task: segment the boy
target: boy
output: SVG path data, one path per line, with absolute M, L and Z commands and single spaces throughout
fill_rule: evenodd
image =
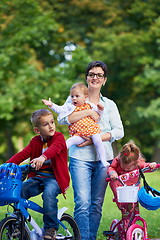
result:
M 35 167 L 36 172 L 29 174 L 29 179 L 23 183 L 22 192 L 22 198 L 28 199 L 41 193 L 42 193 L 44 213 L 43 217 L 44 227 L 44 240 L 52 240 L 56 239 L 56 230 L 58 229 L 57 214 L 58 207 L 57 206 L 57 197 L 60 193 L 65 194 L 65 190 L 69 187 L 69 183 L 70 179 L 69 174 L 67 161 L 68 159 L 67 153 L 67 149 L 64 137 L 61 132 L 56 132 L 55 128 L 55 124 L 53 114 L 49 110 L 45 109 L 40 109 L 32 113 L 31 120 L 33 125 L 35 133 L 39 135 L 32 138 L 28 145 L 21 151 L 10 158 L 7 162 L 10 162 L 18 164 L 27 159 L 30 158 L 30 164 Z

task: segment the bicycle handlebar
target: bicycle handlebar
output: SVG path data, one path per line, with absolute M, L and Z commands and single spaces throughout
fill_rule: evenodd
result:
M 20 169 L 21 167 L 22 175 L 22 181 L 24 181 L 29 173 L 31 172 L 35 172 L 35 168 L 33 167 L 31 167 L 33 166 L 29 164 L 25 164 L 23 165 L 19 165 Z
M 6 178 L 7 179 L 21 179 L 23 181 L 26 179 L 27 175 L 31 172 L 36 172 L 35 167 L 32 166 L 32 164 L 28 164 L 18 165 L 14 163 L 5 163 L 1 165 L 0 166 L 0 179 Z M 43 165 L 47 165 L 50 164 L 50 160 L 48 160 L 44 162 Z
M 117 179 L 118 180 L 123 183 L 124 182 L 135 177 L 139 176 L 140 172 L 139 174 L 139 169 L 137 169 L 132 171 L 131 171 L 124 174 L 118 176 Z M 157 164 L 155 169 L 151 169 L 149 166 L 142 169 L 140 170 L 143 172 L 152 172 L 158 169 L 159 167 L 160 169 L 160 164 Z M 106 178 L 106 182 L 108 182 L 112 181 L 111 178 Z

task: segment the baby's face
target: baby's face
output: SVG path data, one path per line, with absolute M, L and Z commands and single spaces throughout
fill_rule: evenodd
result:
M 76 106 L 82 106 L 83 105 L 85 101 L 87 96 L 85 95 L 83 91 L 78 88 L 74 88 L 71 92 L 70 95 L 72 100 L 72 104 Z

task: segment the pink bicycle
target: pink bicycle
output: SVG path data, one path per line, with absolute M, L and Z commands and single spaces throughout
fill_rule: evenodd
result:
M 124 217 L 122 213 L 122 219 L 120 220 L 116 219 L 112 220 L 110 227 L 110 231 L 104 231 L 103 234 L 107 240 L 149 240 L 147 233 L 147 224 L 145 220 L 141 216 L 140 218 L 139 206 L 138 202 L 144 207 L 149 210 L 155 210 L 160 208 L 160 192 L 153 188 L 148 185 L 146 181 L 143 172 L 151 172 L 151 168 L 146 168 L 139 170 L 134 170 L 128 173 L 119 176 L 118 179 L 122 184 L 123 186 L 117 188 L 117 196 L 119 204 L 122 212 L 123 208 L 127 206 L 129 210 L 127 215 Z M 125 186 L 125 182 L 129 179 L 136 177 L 137 176 L 142 176 L 144 185 L 139 191 L 139 187 L 134 185 L 130 186 Z M 160 168 L 160 164 L 157 164 L 156 169 Z M 111 179 L 107 177 L 106 181 L 111 181 Z

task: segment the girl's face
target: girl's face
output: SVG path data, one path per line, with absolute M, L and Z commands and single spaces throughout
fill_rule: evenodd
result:
M 121 162 L 120 163 L 121 168 L 127 172 L 134 170 L 137 166 L 137 160 L 136 162 L 132 162 L 128 164 L 125 164 Z
M 76 106 L 82 106 L 84 104 L 87 97 L 87 94 L 86 96 L 82 90 L 78 88 L 75 88 L 71 90 L 70 95 L 72 100 L 72 104 Z
M 88 88 L 99 88 L 99 90 L 102 86 L 103 85 L 106 83 L 107 78 L 104 76 L 104 72 L 102 68 L 100 67 L 95 67 L 89 70 L 87 78 Z

